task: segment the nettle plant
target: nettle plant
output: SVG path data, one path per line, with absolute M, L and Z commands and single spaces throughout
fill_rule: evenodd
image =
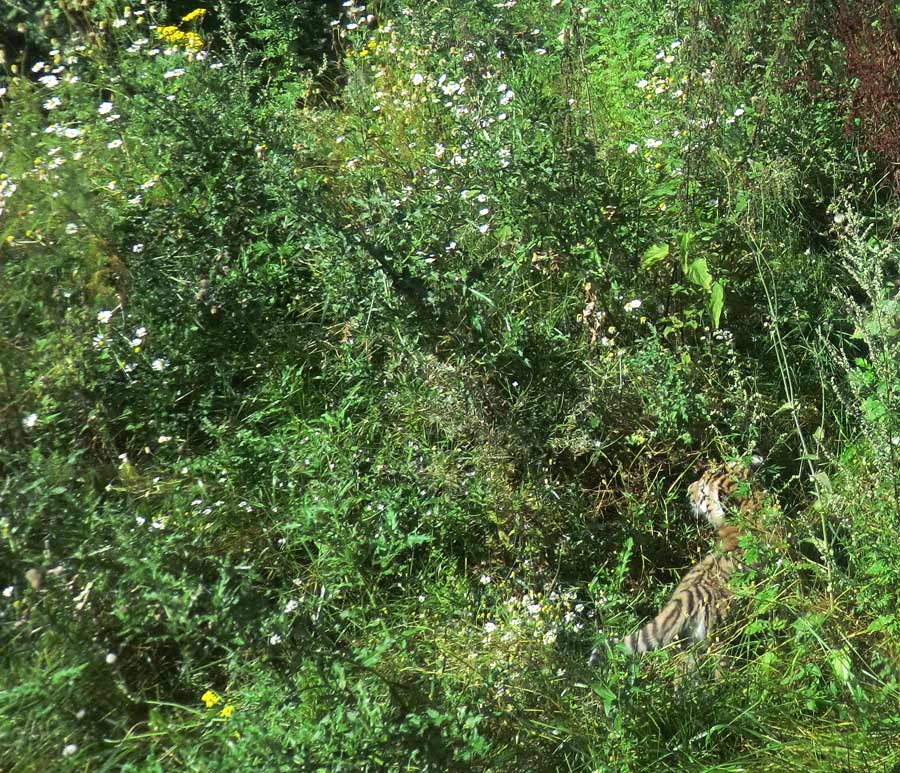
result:
M 833 220 L 845 269 L 861 297 L 855 294 L 839 293 L 854 326 L 851 340 L 856 344 L 836 352 L 838 361 L 846 373 L 853 400 L 851 408 L 858 417 L 877 456 L 891 470 L 895 485 L 900 467 L 900 297 L 896 277 L 900 256 L 900 249 L 895 241 L 878 235 L 873 224 L 853 208 L 849 196 L 844 195 L 835 202 Z

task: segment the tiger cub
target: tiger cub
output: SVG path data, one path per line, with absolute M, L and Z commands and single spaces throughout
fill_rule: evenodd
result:
M 709 470 L 688 488 L 692 509 L 696 514 L 704 516 L 716 528 L 720 542 L 717 550 L 708 554 L 691 568 L 684 576 L 670 599 L 655 617 L 636 632 L 626 637 L 619 644 L 633 655 L 664 647 L 687 632 L 693 641 L 699 643 L 705 641 L 724 618 L 734 596 L 728 585 L 729 577 L 739 563 L 735 555 L 741 533 L 737 526 L 724 523 L 725 513 L 720 496 L 734 494 L 748 477 L 751 471 L 760 465 L 761 457 L 753 456 L 750 469 L 738 463 L 727 464 L 722 468 Z M 596 665 L 601 657 L 600 648 L 594 648 L 589 659 L 589 665 Z M 756 500 L 752 496 L 744 499 L 741 509 Z

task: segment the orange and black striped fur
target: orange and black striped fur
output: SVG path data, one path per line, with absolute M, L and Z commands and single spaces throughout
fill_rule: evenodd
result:
M 761 458 L 754 456 L 750 468 L 736 463 L 708 471 L 688 488 L 692 508 L 695 513 L 704 517 L 716 528 L 719 542 L 716 550 L 708 554 L 691 568 L 684 576 L 670 599 L 652 620 L 619 643 L 633 655 L 664 647 L 687 634 L 693 641 L 699 643 L 706 640 L 727 614 L 733 595 L 728 585 L 729 578 L 739 563 L 737 552 L 741 532 L 738 527 L 725 523 L 725 512 L 721 497 L 735 495 L 752 470 L 759 466 Z M 746 515 L 746 510 L 759 503 L 755 497 L 743 497 L 740 510 Z M 600 660 L 600 651 L 596 647 L 591 653 L 589 664 L 594 665 Z
M 662 608 L 655 618 L 622 641 L 622 645 L 632 654 L 640 654 L 649 650 L 661 648 L 687 633 L 694 642 L 703 642 L 725 617 L 733 596 L 728 587 L 728 580 L 736 565 L 735 551 L 740 535 L 737 526 L 723 525 L 717 530 L 721 541 L 719 551 L 710 553 L 692 567 L 682 579 L 669 601 Z
M 692 509 L 698 518 L 704 518 L 717 529 L 725 523 L 725 509 L 720 497 L 734 495 L 747 485 L 748 478 L 762 463 L 762 457 L 754 454 L 751 458 L 749 467 L 740 462 L 729 462 L 721 467 L 709 469 L 696 481 L 687 488 Z M 743 497 L 745 502 L 748 497 Z

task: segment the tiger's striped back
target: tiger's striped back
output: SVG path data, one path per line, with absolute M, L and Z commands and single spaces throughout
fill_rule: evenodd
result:
M 733 596 L 728 586 L 728 580 L 737 564 L 733 553 L 737 546 L 740 531 L 735 526 L 723 525 L 718 531 L 721 541 L 720 550 L 707 555 L 687 572 L 668 601 L 653 619 L 637 631 L 622 640 L 622 644 L 630 653 L 637 654 L 664 647 L 677 639 L 687 636 L 695 642 L 703 642 L 726 615 Z

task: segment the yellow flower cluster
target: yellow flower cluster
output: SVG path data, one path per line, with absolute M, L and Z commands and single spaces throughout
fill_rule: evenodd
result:
M 221 702 L 222 698 L 212 690 L 208 690 L 201 696 L 201 700 L 205 705 L 207 709 L 212 708 Z M 218 716 L 226 719 L 230 717 L 235 710 L 235 706 L 227 702 L 219 712 Z
M 186 32 L 179 30 L 176 26 L 168 25 L 157 29 L 156 33 L 158 38 L 166 42 L 177 45 L 182 45 L 187 51 L 197 51 L 202 48 L 203 42 L 198 34 L 191 32 Z
M 203 16 L 206 12 L 206 9 L 202 8 L 197 8 L 186 15 L 182 18 L 182 22 L 187 23 L 192 21 L 199 17 Z
M 156 34 L 158 38 L 166 42 L 177 45 L 182 45 L 187 51 L 197 51 L 202 48 L 203 42 L 198 34 L 191 32 L 186 32 L 179 30 L 176 26 L 168 25 L 157 29 Z
M 378 41 L 372 38 L 363 49 L 358 52 L 358 56 L 362 58 L 366 57 L 376 49 L 378 45 Z

